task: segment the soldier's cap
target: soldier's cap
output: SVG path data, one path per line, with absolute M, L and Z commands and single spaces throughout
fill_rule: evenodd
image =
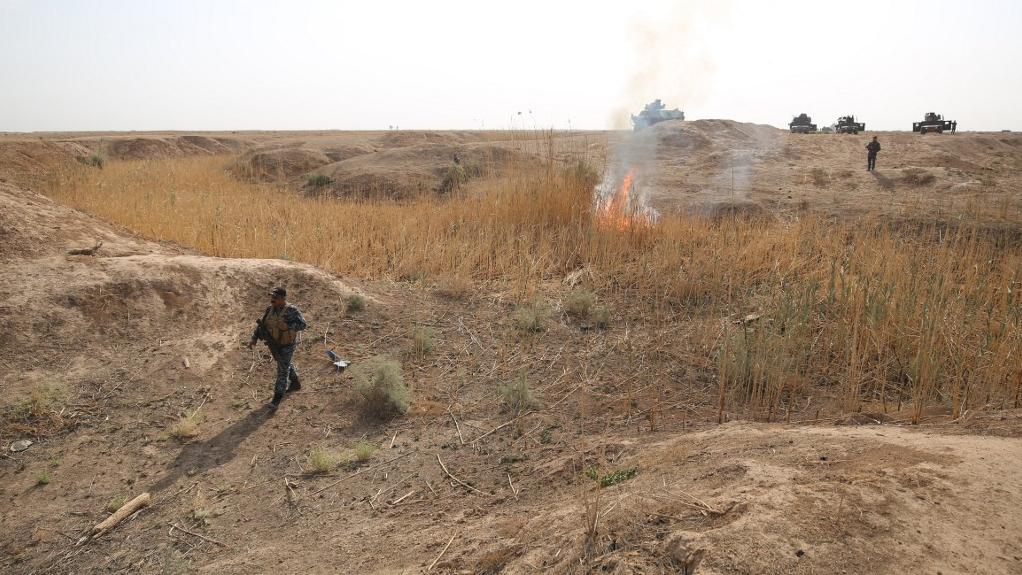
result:
M 271 296 L 278 296 L 286 298 L 287 292 L 285 288 L 281 287 L 275 287 L 270 293 Z

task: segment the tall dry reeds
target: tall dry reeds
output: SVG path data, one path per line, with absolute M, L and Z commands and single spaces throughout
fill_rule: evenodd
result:
M 523 294 L 582 267 L 592 270 L 593 288 L 603 295 L 629 298 L 670 319 L 678 312 L 720 318 L 720 330 L 707 336 L 717 363 L 721 410 L 740 411 L 757 418 L 776 419 L 816 389 L 840 400 L 846 409 L 912 407 L 916 419 L 929 401 L 951 406 L 954 416 L 987 405 L 1018 405 L 1022 391 L 1021 256 L 1015 241 L 977 227 L 925 225 L 900 230 L 880 221 L 839 222 L 810 215 L 782 221 L 666 215 L 654 226 L 637 226 L 630 230 L 604 229 L 594 223 L 592 208 L 593 172 L 581 164 L 574 167 L 550 161 L 545 168 L 497 172 L 445 197 L 424 196 L 402 201 L 369 201 L 308 196 L 281 185 L 241 183 L 224 171 L 229 159 L 201 157 L 133 162 L 110 162 L 101 170 L 78 166 L 53 173 L 49 192 L 55 199 L 121 224 L 151 238 L 175 241 L 216 256 L 292 259 L 363 278 L 458 278 L 499 282 Z M 752 310 L 761 314 L 757 319 L 743 319 Z

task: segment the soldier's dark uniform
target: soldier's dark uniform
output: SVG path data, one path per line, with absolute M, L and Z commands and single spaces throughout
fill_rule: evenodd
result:
M 878 152 L 881 150 L 881 146 L 875 137 L 872 141 L 867 144 L 866 148 L 868 153 L 867 160 L 867 170 L 871 171 L 875 170 L 876 160 Z
M 271 306 L 266 309 L 262 318 L 262 328 L 257 327 L 252 336 L 253 343 L 263 339 L 277 364 L 277 372 L 274 389 L 274 394 L 271 403 L 274 407 L 280 403 L 286 391 L 297 391 L 301 386 L 297 371 L 291 361 L 298 342 L 298 332 L 306 329 L 307 324 L 300 310 L 294 304 L 287 304 L 278 310 Z

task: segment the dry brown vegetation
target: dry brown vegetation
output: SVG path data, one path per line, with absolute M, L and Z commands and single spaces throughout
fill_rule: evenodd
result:
M 756 418 L 775 419 L 816 384 L 841 389 L 849 411 L 867 404 L 912 403 L 917 418 L 928 401 L 950 404 L 954 411 L 993 403 L 1018 405 L 1022 388 L 1022 369 L 1016 361 L 1022 342 L 1018 309 L 1022 261 L 1012 237 L 967 225 L 924 225 L 896 230 L 883 221 L 842 223 L 809 214 L 787 222 L 669 215 L 652 228 L 640 227 L 624 231 L 600 229 L 591 214 L 594 173 L 582 164 L 566 168 L 552 162 L 544 169 L 491 176 L 469 189 L 444 198 L 425 196 L 399 203 L 314 198 L 280 186 L 239 182 L 224 170 L 230 161 L 223 156 L 110 163 L 102 170 L 74 167 L 53 174 L 49 193 L 61 201 L 122 224 L 150 238 L 172 240 L 218 256 L 292 259 L 364 278 L 427 279 L 470 278 L 502 284 L 525 299 L 546 282 L 582 268 L 589 270 L 596 293 L 624 295 L 647 306 L 654 321 L 667 322 L 681 312 L 722 317 L 711 347 L 718 364 L 720 405 L 747 405 Z M 749 310 L 762 314 L 756 321 L 740 321 Z

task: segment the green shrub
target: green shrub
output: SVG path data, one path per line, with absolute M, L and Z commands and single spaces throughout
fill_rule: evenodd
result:
M 364 463 L 370 460 L 376 448 L 372 444 L 365 440 L 360 440 L 356 445 L 354 449 L 355 453 L 355 457 L 357 461 Z
M 37 486 L 43 486 L 48 485 L 52 480 L 50 473 L 45 471 L 37 477 Z
M 539 403 L 534 396 L 528 384 L 525 372 L 519 374 L 518 378 L 512 384 L 498 387 L 501 397 L 503 406 L 510 411 L 519 412 L 538 407 Z
M 546 310 L 542 305 L 535 303 L 520 306 L 512 313 L 512 320 L 519 330 L 527 332 L 540 332 L 546 330 Z
M 87 161 L 88 165 L 100 168 L 101 169 L 105 166 L 105 157 L 97 153 L 93 153 Z
M 461 165 L 452 165 L 444 171 L 439 188 L 440 193 L 448 193 L 458 189 L 469 179 L 465 170 Z
M 600 480 L 601 486 L 604 487 L 608 487 L 634 478 L 637 474 L 637 468 L 632 468 L 620 469 L 604 475 Z
M 367 304 L 365 298 L 358 294 L 351 294 L 345 300 L 347 312 L 359 312 L 364 310 Z
M 596 296 L 593 292 L 586 290 L 576 290 L 566 296 L 563 303 L 565 311 L 572 316 L 580 319 L 584 319 L 588 317 L 591 310 L 596 303 Z
M 353 372 L 356 391 L 362 399 L 365 411 L 369 414 L 378 417 L 384 417 L 406 413 L 410 407 L 411 399 L 411 393 L 404 382 L 400 363 L 386 356 L 378 356 L 356 366 Z
M 337 464 L 338 459 L 335 453 L 322 447 L 317 446 L 311 450 L 308 459 L 309 466 L 314 473 L 325 473 L 331 470 Z
M 324 187 L 334 182 L 329 176 L 321 174 L 317 174 L 309 177 L 308 182 L 309 186 L 316 188 Z

